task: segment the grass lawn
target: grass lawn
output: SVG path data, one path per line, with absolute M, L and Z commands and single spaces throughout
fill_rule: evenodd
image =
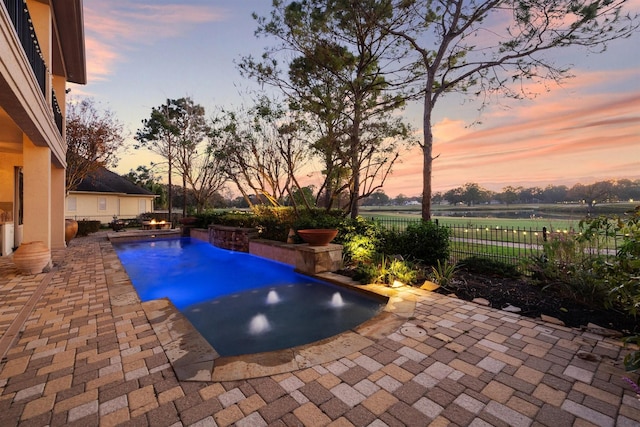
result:
M 442 225 L 452 225 L 462 227 L 476 228 L 509 229 L 513 228 L 542 230 L 546 226 L 548 230 L 561 231 L 569 230 L 578 228 L 579 219 L 559 219 L 537 218 L 521 218 L 465 217 L 442 216 L 437 214 L 432 217 L 437 220 Z M 360 213 L 363 217 L 375 219 L 401 222 L 408 221 L 418 221 L 420 218 L 420 212 L 388 211 L 383 212 L 375 211 L 377 212 L 362 209 Z
M 432 216 L 442 224 L 475 228 L 508 228 L 533 229 L 540 230 L 544 227 L 551 231 L 562 231 L 577 230 L 579 222 L 589 214 L 587 206 L 579 204 L 521 204 L 519 205 L 492 205 L 466 206 L 434 205 L 432 209 Z M 364 206 L 360 208 L 360 214 L 365 217 L 394 221 L 419 220 L 421 213 L 419 204 L 410 206 L 382 206 L 378 207 Z M 632 203 L 600 204 L 592 208 L 590 215 L 594 217 L 600 215 L 621 215 L 633 209 L 636 205 Z

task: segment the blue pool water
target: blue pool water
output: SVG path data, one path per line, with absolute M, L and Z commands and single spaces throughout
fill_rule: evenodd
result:
M 195 239 L 181 238 L 113 244 L 115 249 L 142 301 L 168 297 L 221 355 L 228 356 L 276 350 L 313 342 L 348 330 L 369 319 L 382 310 L 384 302 L 341 287 L 334 286 L 294 272 L 293 267 L 248 254 L 220 249 Z

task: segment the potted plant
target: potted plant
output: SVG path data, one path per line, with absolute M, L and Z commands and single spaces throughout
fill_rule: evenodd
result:
M 342 212 L 337 213 L 329 211 L 316 209 L 311 211 L 306 212 L 300 215 L 293 225 L 293 227 L 300 239 L 312 246 L 326 246 L 338 235 L 338 227 L 342 220 Z

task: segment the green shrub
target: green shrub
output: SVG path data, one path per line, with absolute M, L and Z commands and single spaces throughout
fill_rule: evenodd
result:
M 282 224 L 291 227 L 296 217 L 296 213 L 292 207 L 278 207 L 262 205 L 258 205 L 253 208 L 253 211 L 256 216 L 261 219 L 264 218 L 274 219 L 280 221 Z
M 101 227 L 101 221 L 85 220 L 78 221 L 78 229 L 77 236 L 86 236 L 92 233 L 99 231 Z
M 253 211 L 255 216 L 255 227 L 260 231 L 260 237 L 265 239 L 286 242 L 296 216 L 295 211 L 290 207 L 278 207 L 261 205 L 255 207 Z
M 640 205 L 633 212 L 629 213 L 624 220 L 619 220 L 617 231 L 623 235 L 623 242 L 617 254 L 616 263 L 608 270 L 609 276 L 615 278 L 615 286 L 611 289 L 610 296 L 610 302 L 619 304 L 626 311 L 636 317 L 640 310 Z
M 543 245 L 543 254 L 526 261 L 528 269 L 531 273 L 531 277 L 545 289 L 552 289 L 563 296 L 596 308 L 604 308 L 609 290 L 611 286 L 604 279 L 603 270 L 606 266 L 605 258 L 596 254 L 589 254 L 583 240 L 579 241 L 577 235 L 559 233 L 551 236 L 548 242 Z
M 211 224 L 217 223 L 225 214 L 225 212 L 205 212 L 201 213 L 197 213 L 193 215 L 196 219 L 194 226 L 197 228 L 202 228 L 206 229 Z
M 418 276 L 418 270 L 417 266 L 410 262 L 399 258 L 385 256 L 384 254 L 377 254 L 374 261 L 370 263 L 360 263 L 355 267 L 353 279 L 365 284 L 374 283 L 381 283 L 389 285 L 393 284 L 396 280 L 408 285 L 414 285 Z
M 521 275 L 516 266 L 494 259 L 477 256 L 473 256 L 463 260 L 458 264 L 458 268 L 463 268 L 468 271 L 480 274 L 488 274 L 505 277 L 511 277 L 515 278 L 521 276 Z
M 353 280 L 357 281 L 363 284 L 368 284 L 376 282 L 376 281 L 379 276 L 379 269 L 375 264 L 371 263 L 360 263 L 355 267 L 353 276 Z
M 423 265 L 430 265 L 448 259 L 448 229 L 439 227 L 435 224 L 428 222 L 422 222 L 410 225 L 405 231 L 387 230 L 378 222 L 359 217 L 355 219 L 344 219 L 339 228 L 339 234 L 335 242 L 343 245 L 343 255 L 345 262 L 355 264 L 355 275 L 354 279 L 364 283 L 372 282 L 390 284 L 397 280 L 408 285 L 416 284 L 418 277 L 424 277 Z
M 580 232 L 576 234 L 566 233 L 553 233 L 543 247 L 543 255 L 534 258 L 529 261 L 528 269 L 532 272 L 532 277 L 546 287 L 554 286 L 560 292 L 576 300 L 598 308 L 611 308 L 622 311 L 635 317 L 640 310 L 640 206 L 622 218 L 597 217 L 584 220 L 579 223 Z M 601 252 L 616 235 L 623 235 L 623 242 L 613 259 Z
M 343 255 L 345 262 L 363 263 L 372 262 L 377 253 L 380 252 L 381 242 L 384 237 L 384 230 L 379 223 L 362 217 L 353 218 L 345 218 L 339 226 L 339 233 L 334 242 L 343 245 Z
M 583 230 L 582 239 L 593 241 L 599 239 L 605 239 L 615 234 L 623 236 L 623 241 L 613 261 L 609 260 L 605 261 L 601 256 L 599 262 L 594 262 L 594 269 L 598 274 L 600 281 L 606 284 L 608 292 L 606 300 L 607 307 L 618 308 L 633 316 L 637 316 L 640 311 L 640 205 L 621 218 L 611 218 L 601 217 L 581 222 L 580 225 Z
M 582 264 L 587 260 L 585 256 L 585 240 L 578 241 L 579 234 L 558 232 L 549 234 L 548 239 L 543 245 L 543 254 L 532 258 L 529 267 L 533 278 L 543 283 L 556 282 L 568 284 L 573 280 L 582 268 Z
M 195 214 L 192 216 L 196 218 L 195 227 L 198 228 L 208 228 L 208 226 L 213 224 L 238 227 L 253 227 L 255 221 L 253 213 L 241 211 L 213 211 L 211 212 L 207 212 Z
M 295 230 L 306 229 L 335 229 L 340 227 L 340 225 L 344 219 L 344 211 L 340 210 L 334 210 L 328 211 L 325 209 L 316 208 L 309 210 L 300 210 L 298 216 L 293 223 L 293 227 Z
M 412 263 L 402 259 L 395 258 L 390 261 L 388 266 L 386 269 L 386 275 L 383 279 L 383 282 L 387 284 L 393 284 L 396 280 L 406 285 L 414 285 L 418 275 L 417 267 Z
M 402 232 L 390 232 L 386 233 L 382 250 L 386 254 L 400 254 L 405 258 L 419 261 L 430 266 L 436 265 L 438 260 L 442 262 L 449 258 L 449 229 L 446 227 L 441 227 L 430 221 L 421 221 L 412 223 Z
M 265 239 L 286 242 L 291 228 L 291 224 L 287 222 L 283 222 L 281 219 L 274 217 L 264 217 L 256 218 L 256 228 L 258 229 L 260 238 Z
M 215 218 L 214 224 L 215 224 L 233 227 L 248 228 L 252 228 L 256 227 L 257 223 L 257 219 L 255 215 L 250 212 L 232 211 L 233 212 L 228 212 L 221 216 Z

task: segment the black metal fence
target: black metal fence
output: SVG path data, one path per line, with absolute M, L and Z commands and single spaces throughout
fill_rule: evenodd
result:
M 585 257 L 602 256 L 606 258 L 615 257 L 623 238 L 621 235 L 605 238 L 600 238 L 589 242 L 577 243 L 576 239 L 578 232 L 571 230 L 550 230 L 545 227 L 539 229 L 520 227 L 480 227 L 451 224 L 445 224 L 440 221 L 440 225 L 448 228 L 450 232 L 450 244 L 449 249 L 451 262 L 459 262 L 467 258 L 476 256 L 486 258 L 516 266 L 523 272 L 528 272 L 527 261 L 543 255 L 545 242 L 558 252 L 570 248 L 574 251 L 573 256 Z M 409 224 L 420 221 L 421 219 L 377 217 L 377 221 L 386 228 L 398 231 L 404 231 Z

